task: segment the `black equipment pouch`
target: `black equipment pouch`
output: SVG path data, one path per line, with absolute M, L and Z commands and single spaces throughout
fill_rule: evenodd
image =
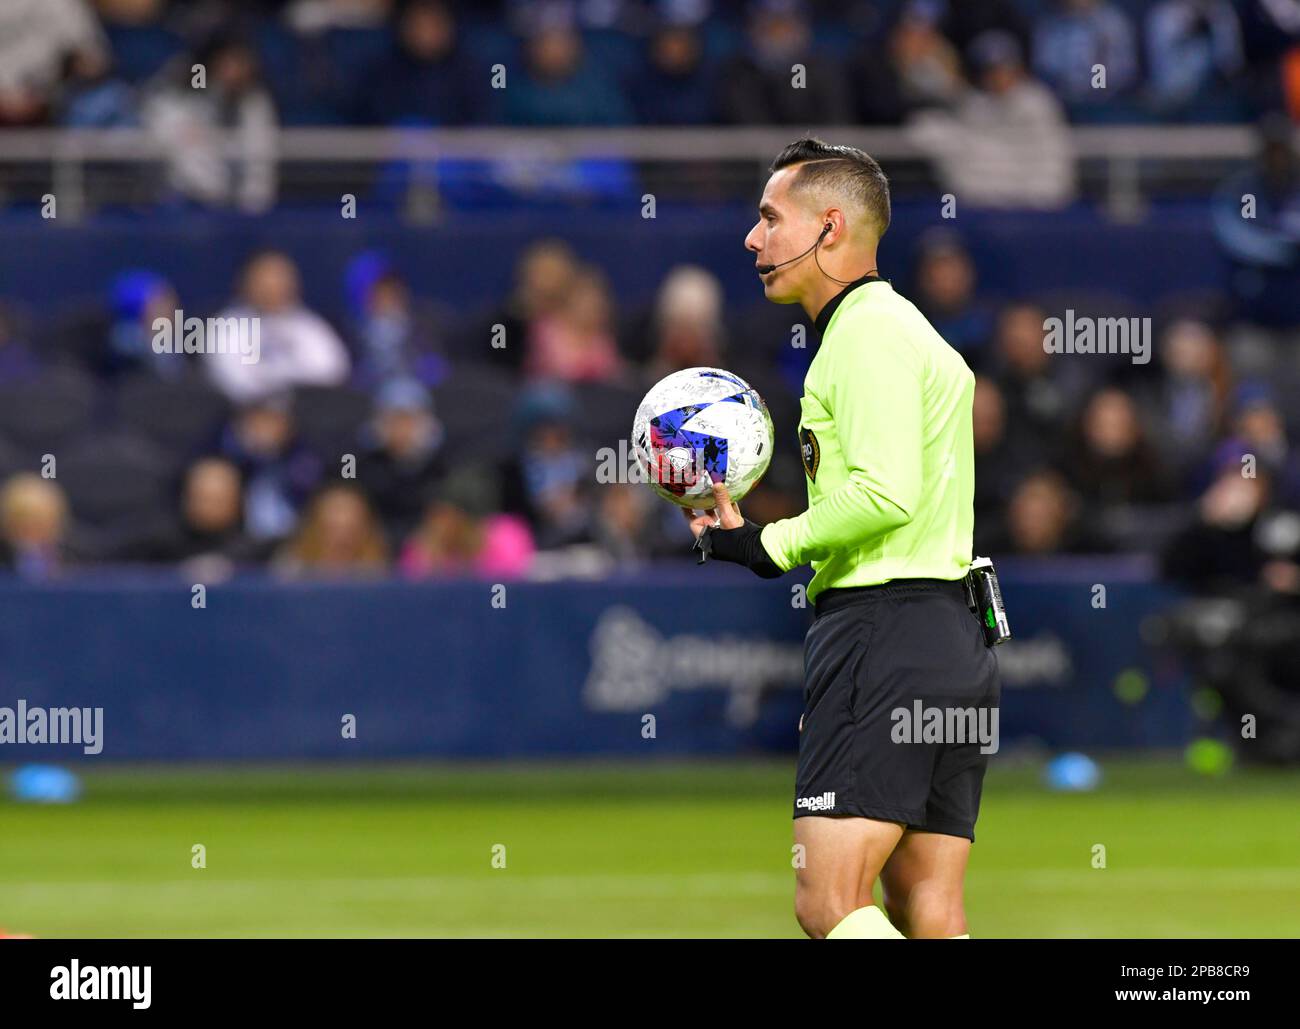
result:
M 977 556 L 972 562 L 965 578 L 968 605 L 980 622 L 986 645 L 990 647 L 1000 644 L 1011 638 L 1011 633 L 996 572 L 990 558 Z

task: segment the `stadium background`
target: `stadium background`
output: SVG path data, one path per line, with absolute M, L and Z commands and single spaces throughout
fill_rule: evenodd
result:
M 895 194 L 880 267 L 977 370 L 977 551 L 998 558 L 1017 638 L 1003 649 L 1002 750 L 992 768 L 969 890 L 976 935 L 1295 935 L 1300 849 L 1294 802 L 1300 730 L 1295 597 L 1300 590 L 1300 349 L 1300 6 L 1288 0 L 1134 2 L 401 4 L 380 0 L 170 4 L 151 0 L 1 0 L 0 22 L 0 530 L 3 540 L 0 704 L 103 706 L 105 749 L 12 747 L 0 867 L 0 927 L 46 935 L 791 934 L 788 804 L 805 612 L 789 586 L 690 563 L 680 517 L 639 484 L 600 481 L 647 386 L 681 366 L 725 365 L 760 389 L 786 442 L 745 512 L 761 522 L 799 511 L 804 489 L 794 441 L 800 383 L 815 344 L 798 345 L 802 311 L 764 304 L 741 244 L 772 156 L 804 130 L 862 146 L 883 161 Z M 188 317 L 258 314 L 266 347 L 296 356 L 225 373 L 206 357 L 153 353 L 151 323 L 179 309 Z M 1151 318 L 1151 360 L 1044 352 L 1044 318 Z M 808 68 L 807 89 L 788 88 L 793 63 Z

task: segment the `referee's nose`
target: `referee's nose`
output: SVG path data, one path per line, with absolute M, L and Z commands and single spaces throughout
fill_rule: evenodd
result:
M 744 244 L 747 250 L 751 251 L 760 256 L 763 242 L 762 237 L 762 223 L 761 218 L 750 230 L 745 239 Z

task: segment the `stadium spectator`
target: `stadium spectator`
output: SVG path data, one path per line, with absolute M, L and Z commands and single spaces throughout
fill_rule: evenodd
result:
M 107 61 L 107 46 L 102 30 L 91 9 L 83 0 L 6 0 L 0 7 L 0 125 L 36 125 L 48 120 L 70 56 L 78 55 L 86 67 L 105 65 Z
M 431 304 L 414 302 L 407 282 L 381 253 L 365 252 L 349 264 L 346 279 L 347 302 L 353 321 L 358 358 L 353 375 L 354 384 L 366 389 L 373 389 L 392 379 L 414 379 L 430 387 L 446 379 L 449 368 L 442 346 L 439 317 Z
M 125 373 L 144 371 L 169 379 L 178 377 L 187 366 L 185 355 L 176 352 L 160 353 L 153 348 L 156 320 L 172 322 L 181 304 L 173 286 L 159 273 L 143 269 L 124 272 L 113 282 L 111 289 L 111 321 L 103 335 L 103 348 L 88 356 L 88 363 L 97 374 L 105 378 L 113 378 Z
M 1008 502 L 1016 487 L 1030 471 L 1042 466 L 1047 456 L 1041 444 L 1030 434 L 1008 424 L 1007 404 L 997 383 L 986 375 L 977 375 L 972 410 L 972 431 L 975 467 L 974 528 L 976 553 L 987 553 L 1005 539 L 1007 530 L 1005 515 Z
M 695 25 L 669 22 L 659 24 L 649 38 L 645 62 L 629 75 L 628 91 L 637 123 L 644 125 L 701 125 L 712 122 L 716 100 L 717 80 L 713 68 L 703 58 L 703 39 Z
M 680 534 L 680 516 L 641 483 L 614 483 L 602 486 L 596 499 L 597 507 L 593 535 L 594 541 L 616 566 L 640 565 L 651 560 L 683 556 L 683 549 Z
M 125 557 L 167 563 L 193 563 L 200 566 L 213 578 L 228 576 L 235 565 L 258 561 L 266 557 L 265 548 L 254 542 L 244 531 L 243 489 L 238 468 L 226 458 L 204 457 L 191 464 L 185 472 L 178 514 L 166 520 L 136 548 L 128 548 Z
M 215 385 L 235 404 L 249 403 L 296 386 L 331 386 L 343 384 L 348 378 L 351 363 L 345 346 L 329 323 L 302 303 L 298 268 L 288 256 L 278 251 L 262 251 L 248 261 L 243 272 L 239 298 L 218 316 L 223 319 L 235 319 L 243 332 L 257 330 L 260 348 L 254 361 L 234 347 L 218 353 L 216 346 L 208 346 L 204 355 L 208 372 Z
M 574 421 L 577 414 L 572 394 L 558 382 L 536 384 L 522 394 L 514 416 L 520 442 L 517 453 L 505 462 L 501 473 L 502 511 L 526 518 L 539 550 L 548 550 L 592 541 L 592 530 L 589 491 L 591 460 L 575 440 Z
M 858 119 L 867 124 L 899 124 L 911 113 L 929 107 L 948 108 L 958 101 L 966 86 L 958 51 L 938 27 L 940 12 L 934 3 L 911 2 L 904 7 L 885 43 L 883 60 L 879 40 L 868 40 L 851 62 L 849 79 Z
M 618 86 L 597 62 L 584 53 L 583 41 L 573 22 L 571 14 L 564 5 L 539 4 L 529 11 L 524 45 L 525 61 L 523 69 L 511 69 L 508 88 L 504 90 L 505 118 L 511 125 L 580 126 L 626 124 L 632 121 L 632 109 Z
M 1223 448 L 1216 459 L 1215 475 L 1197 502 L 1195 522 L 1171 541 L 1163 554 L 1162 563 L 1164 573 L 1177 582 L 1199 592 L 1217 592 L 1259 582 L 1268 556 L 1260 545 L 1260 536 L 1254 531 L 1257 519 L 1271 504 L 1271 485 L 1266 475 L 1242 475 L 1241 452 L 1240 448 Z
M 1259 152 L 1254 166 L 1229 177 L 1217 191 L 1213 201 L 1213 226 L 1219 244 L 1236 266 L 1230 283 L 1242 317 L 1265 325 L 1288 326 L 1300 319 L 1300 291 L 1294 287 L 1300 272 L 1300 155 L 1294 142 L 1295 125 L 1286 116 L 1276 112 L 1259 122 Z
M 461 45 L 455 14 L 448 5 L 437 0 L 415 0 L 404 9 L 398 20 L 398 35 L 391 53 L 380 60 L 366 76 L 364 89 L 358 90 L 361 122 L 372 124 L 414 124 L 455 126 L 480 123 L 486 119 L 487 111 L 481 87 L 488 69 L 476 67 Z
M 286 394 L 262 399 L 241 409 L 223 434 L 220 450 L 240 471 L 244 485 L 245 527 L 250 536 L 259 541 L 280 539 L 292 532 L 300 510 L 320 480 L 323 468 L 320 459 L 297 439 L 292 416 L 291 398 Z
M 720 75 L 719 114 L 724 123 L 754 125 L 789 124 L 844 124 L 852 121 L 853 107 L 846 74 L 838 63 L 813 47 L 812 28 L 803 4 L 797 0 L 760 0 L 750 9 L 746 48 L 725 65 Z M 803 66 L 803 85 L 799 88 L 791 88 L 796 64 Z
M 928 231 L 918 243 L 918 255 L 913 293 L 915 303 L 949 344 L 962 353 L 969 363 L 978 364 L 993 335 L 996 313 L 988 300 L 978 295 L 975 265 L 961 240 L 952 233 L 941 229 Z
M 1295 761 L 1300 755 L 1300 691 L 1295 686 L 1300 665 L 1300 514 L 1276 502 L 1269 473 L 1242 475 L 1244 452 L 1224 450 L 1214 478 L 1197 505 L 1197 519 L 1169 543 L 1162 556 L 1162 573 L 1197 594 L 1199 598 L 1176 608 L 1166 622 L 1175 645 L 1191 659 L 1196 680 L 1220 694 L 1226 725 L 1239 726 L 1248 714 L 1260 729 L 1239 752 L 1248 761 Z
M 681 265 L 670 270 L 660 287 L 652 319 L 651 357 L 645 377 L 648 386 L 672 372 L 692 367 L 720 367 L 725 346 L 724 299 L 721 284 L 710 271 L 695 265 Z
M 502 306 L 488 315 L 488 323 L 477 327 L 473 334 L 473 346 L 482 357 L 516 369 L 523 364 L 527 351 L 527 343 L 537 323 L 557 315 L 579 271 L 579 263 L 570 246 L 562 240 L 549 238 L 536 241 L 527 247 L 516 265 L 513 289 Z M 490 344 L 499 335 L 504 346 L 495 347 Z M 504 331 L 498 334 L 497 325 Z
M 125 267 L 113 277 L 105 294 L 57 319 L 51 333 L 51 349 L 60 359 L 75 362 L 100 379 L 110 381 L 124 374 L 147 373 L 166 379 L 178 377 L 195 367 L 183 352 L 158 353 L 153 346 L 156 320 L 163 319 L 171 326 L 181 304 L 174 287 L 161 273 L 150 269 Z
M 978 86 L 967 91 L 953 113 L 924 110 L 909 120 L 914 141 L 935 158 L 942 181 L 962 204 L 983 207 L 1057 208 L 1072 202 L 1077 188 L 1073 150 L 1062 105 L 1047 88 L 1026 74 L 1015 38 L 1005 33 L 991 32 L 979 37 L 971 46 L 972 61 L 978 70 Z
M 1055 91 L 1064 102 L 1073 119 L 1090 120 L 1105 117 L 1107 108 L 1116 107 L 1118 101 L 1137 84 L 1139 73 L 1136 30 L 1127 13 L 1107 0 L 1058 0 L 1059 12 L 1047 14 L 1036 26 L 1033 43 L 1034 69 Z
M 939 29 L 965 59 L 969 57 L 969 47 L 979 36 L 991 31 L 999 31 L 1009 35 L 1015 39 L 1022 53 L 1029 53 L 1031 46 L 1031 25 L 1014 0 L 982 0 L 978 3 L 964 3 L 957 0 L 924 0 L 919 6 L 930 6 L 939 12 Z
M 57 483 L 34 473 L 20 473 L 7 480 L 0 492 L 0 559 L 5 568 L 25 579 L 42 581 L 57 576 L 68 562 L 69 554 L 65 541 L 69 522 L 69 513 L 66 495 Z
M 413 578 L 471 574 L 506 578 L 523 576 L 529 569 L 534 553 L 533 541 L 526 521 L 521 516 L 499 513 L 496 486 L 490 474 L 481 468 L 467 467 L 452 473 L 403 549 L 399 563 L 403 575 Z
M 525 373 L 532 378 L 576 382 L 615 381 L 624 374 L 625 368 L 620 356 L 613 323 L 612 300 L 604 277 L 595 267 L 582 267 L 569 283 L 562 300 L 555 312 L 540 316 L 531 324 L 526 344 Z
M 139 124 L 138 102 L 134 90 L 114 75 L 107 53 L 90 50 L 79 50 L 69 54 L 65 60 L 62 84 L 57 103 L 59 123 L 70 128 L 133 128 Z
M 1286 422 L 1268 385 L 1259 381 L 1246 381 L 1238 387 L 1233 398 L 1231 430 L 1227 438 L 1221 442 L 1213 457 L 1216 464 L 1232 453 L 1248 455 L 1251 460 L 1250 467 L 1242 466 L 1242 474 L 1266 473 L 1271 477 L 1273 494 L 1279 504 L 1300 508 L 1300 455 L 1295 452 L 1288 437 Z
M 1053 460 L 1060 454 L 1065 426 L 1072 416 L 1086 386 L 1079 362 L 1049 354 L 1044 346 L 1045 312 L 1035 304 L 1017 301 L 1003 309 L 998 318 L 993 352 L 988 363 L 988 371 L 997 382 L 1007 403 L 1009 421 L 1020 431 L 1030 435 L 1046 448 L 1048 460 Z
M 1231 372 L 1223 346 L 1214 329 L 1207 323 L 1191 318 L 1179 318 L 1171 323 L 1162 334 L 1160 356 L 1163 373 L 1157 382 L 1148 386 L 1142 407 L 1153 412 L 1159 427 L 1154 439 L 1162 446 L 1162 460 L 1187 484 L 1196 464 L 1209 449 L 1223 426 L 1231 387 Z
M 413 530 L 433 498 L 443 473 L 441 447 L 444 428 L 435 416 L 429 392 L 417 381 L 394 379 L 385 384 L 377 395 L 373 420 L 368 429 L 367 446 L 358 463 L 358 481 L 368 494 L 395 548 Z
M 322 489 L 312 500 L 295 535 L 275 556 L 273 567 L 278 574 L 291 578 L 318 577 L 371 577 L 383 574 L 388 568 L 388 547 L 382 530 L 364 494 L 350 485 L 332 484 Z
M 262 81 L 257 56 L 249 44 L 235 35 L 217 35 L 193 55 L 176 59 L 165 68 L 143 102 L 143 123 L 168 153 L 168 183 L 180 198 L 206 206 L 233 207 L 252 214 L 266 210 L 275 200 L 277 185 L 275 152 L 278 117 L 273 99 Z M 222 150 L 227 132 L 238 142 L 239 157 L 232 159 Z
M 1097 552 L 1104 548 L 1090 538 L 1081 519 L 1079 501 L 1062 476 L 1054 470 L 1040 469 L 1029 474 L 1018 484 L 1008 499 L 1005 536 L 989 545 L 992 552 L 1032 556 Z
M 1105 520 L 1110 510 L 1124 505 L 1161 503 L 1171 498 L 1172 490 L 1161 461 L 1149 443 L 1136 406 L 1131 395 L 1119 387 L 1107 386 L 1096 391 L 1083 407 L 1070 452 L 1069 475 L 1085 504 L 1092 525 Z
M 1235 94 L 1234 87 L 1244 65 L 1240 26 L 1236 12 L 1227 0 L 1165 0 L 1150 11 L 1146 23 L 1148 90 L 1153 110 L 1163 119 L 1180 116 L 1200 121 L 1239 120 L 1243 112 Z

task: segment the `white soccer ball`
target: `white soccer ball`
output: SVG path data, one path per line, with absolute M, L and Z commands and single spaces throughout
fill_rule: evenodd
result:
M 773 426 L 767 407 L 759 394 L 740 377 L 722 369 L 699 367 L 675 372 L 662 379 L 646 395 L 638 408 L 633 426 L 632 442 L 638 463 L 652 489 L 662 497 L 687 508 L 705 509 L 714 506 L 713 483 L 723 481 L 733 501 L 739 501 L 756 485 L 768 468 L 773 447 Z

